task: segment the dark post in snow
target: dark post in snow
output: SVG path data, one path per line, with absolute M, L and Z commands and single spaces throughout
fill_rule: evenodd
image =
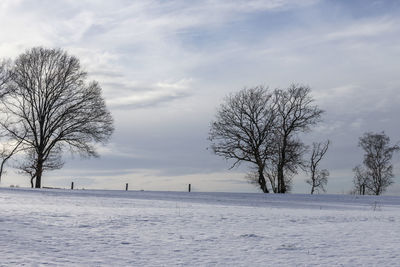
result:
M 126 183 L 126 187 L 125 190 L 128 191 L 128 183 Z
M 72 182 L 71 185 L 71 190 L 75 189 L 74 188 L 74 182 Z
M 191 192 L 191 184 L 189 184 L 188 187 L 188 192 Z

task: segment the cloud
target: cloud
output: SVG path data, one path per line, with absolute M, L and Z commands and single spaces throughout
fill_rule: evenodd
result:
M 358 22 L 354 24 L 348 25 L 337 31 L 331 32 L 325 35 L 325 38 L 330 41 L 346 39 L 350 38 L 373 37 L 393 32 L 398 30 L 398 25 L 397 27 L 398 22 L 384 17 L 384 18 L 369 20 Z
M 182 98 L 187 97 L 191 95 L 189 88 L 190 80 L 184 79 L 173 83 L 163 82 L 157 82 L 153 87 L 149 88 L 143 88 L 137 87 L 134 89 L 128 87 L 125 93 L 121 92 L 124 95 L 120 96 L 111 98 L 106 103 L 112 108 L 137 108 L 152 107 L 163 103 Z M 132 91 L 136 91 L 133 94 Z

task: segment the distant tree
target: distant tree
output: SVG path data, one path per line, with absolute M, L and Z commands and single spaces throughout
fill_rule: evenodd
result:
M 363 163 L 366 171 L 361 171 L 361 169 L 356 167 L 356 174 L 355 178 L 358 179 L 358 174 L 366 180 L 365 185 L 368 193 L 371 194 L 379 195 L 386 191 L 387 187 L 393 184 L 393 168 L 391 161 L 393 154 L 400 149 L 398 145 L 390 145 L 390 139 L 384 132 L 376 133 L 368 132 L 359 138 L 359 145 L 364 151 L 364 158 Z
M 97 156 L 94 144 L 99 142 L 106 143 L 113 131 L 113 120 L 101 95 L 101 88 L 97 82 L 87 82 L 87 73 L 82 70 L 78 58 L 69 55 L 61 49 L 48 49 L 39 47 L 28 50 L 19 56 L 11 65 L 8 71 L 8 79 L 2 79 L 0 110 L 2 114 L 0 125 L 10 139 L 18 143 L 25 152 L 25 160 L 20 166 L 21 170 L 30 175 L 32 185 L 35 178 L 35 187 L 40 188 L 43 171 L 62 167 L 62 152 L 66 149 L 84 156 Z
M 214 153 L 227 159 L 233 159 L 234 162 L 231 168 L 243 162 L 248 162 L 255 165 L 257 169 L 258 178 L 257 182 L 261 190 L 265 193 L 269 192 L 264 174 L 264 170 L 271 153 L 275 121 L 274 104 L 273 106 L 271 95 L 265 87 L 261 86 L 243 89 L 237 93 L 229 95 L 221 105 L 217 111 L 216 118 L 211 124 L 209 135 L 209 139 Z
M 288 190 L 287 179 L 285 179 L 285 173 L 297 174 L 297 169 L 303 164 L 302 157 L 305 151 L 305 146 L 297 136 L 301 133 L 309 131 L 311 127 L 320 121 L 323 111 L 318 106 L 314 104 L 314 99 L 310 96 L 311 91 L 310 87 L 297 85 L 293 84 L 286 90 L 279 89 L 275 90 L 273 96 L 274 108 L 276 112 L 276 121 L 275 144 L 276 156 L 274 162 L 277 172 L 277 193 L 286 193 Z
M 303 156 L 307 148 L 299 137 L 299 133 L 306 132 L 319 121 L 323 111 L 313 104 L 314 100 L 310 95 L 310 87 L 291 85 L 287 90 L 276 89 L 270 94 L 265 87 L 260 86 L 242 90 L 236 94 L 228 96 L 217 112 L 216 120 L 212 122 L 209 137 L 214 153 L 227 159 L 234 159 L 235 161 L 232 167 L 243 162 L 251 162 L 257 166 L 257 182 L 263 192 L 268 192 L 266 176 L 270 183 L 274 193 L 285 193 L 290 190 L 292 177 L 296 174 L 299 167 L 304 167 Z M 254 183 L 254 172 L 247 178 Z
M 369 192 L 367 192 L 367 183 L 368 183 L 370 179 L 369 174 L 362 166 L 358 165 L 353 169 L 354 175 L 353 181 L 354 187 L 352 193 L 362 195 L 364 195 Z
M 322 190 L 320 191 L 326 192 L 326 186 L 328 179 L 329 171 L 325 169 L 320 170 L 319 167 L 320 162 L 325 155 L 329 147 L 330 142 L 329 140 L 324 143 L 313 143 L 310 159 L 308 165 L 308 171 L 311 177 L 305 181 L 311 186 L 311 195 L 316 191 Z

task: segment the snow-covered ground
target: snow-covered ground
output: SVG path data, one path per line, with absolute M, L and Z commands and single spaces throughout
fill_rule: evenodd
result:
M 200 193 L 76 190 L 37 190 L 0 188 L 0 266 L 28 265 L 89 266 L 297 266 L 321 265 L 326 266 L 400 266 L 400 197 L 385 197 L 337 195 L 279 195 L 223 193 Z

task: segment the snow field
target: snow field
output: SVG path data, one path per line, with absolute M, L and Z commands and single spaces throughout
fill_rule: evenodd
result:
M 400 197 L 375 197 L 284 195 L 209 193 L 150 192 L 44 190 L 0 189 L 0 266 L 24 265 L 31 266 L 46 265 L 69 266 L 311 266 L 315 265 L 332 266 L 395 266 L 400 264 Z

